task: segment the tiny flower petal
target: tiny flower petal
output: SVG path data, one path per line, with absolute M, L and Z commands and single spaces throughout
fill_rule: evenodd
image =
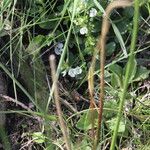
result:
M 55 50 L 55 54 L 60 55 L 62 53 L 63 49 L 63 43 L 58 43 L 55 45 L 54 52 Z
M 56 48 L 54 49 L 55 53 L 55 54 L 60 55 L 61 53 L 60 49 Z
M 82 73 L 82 71 L 81 67 L 78 66 L 75 68 L 75 72 L 77 75 Z
M 58 48 L 62 49 L 63 47 L 63 43 L 58 43 L 57 46 Z
M 76 74 L 75 73 L 74 69 L 72 67 L 70 70 L 69 68 L 68 75 L 71 77 L 75 77 Z
M 80 34 L 83 35 L 88 33 L 88 31 L 87 27 L 82 27 L 80 30 Z

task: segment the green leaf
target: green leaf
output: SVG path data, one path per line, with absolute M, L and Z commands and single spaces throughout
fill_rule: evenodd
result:
M 132 18 L 134 14 L 134 8 L 132 7 L 127 7 L 127 8 L 123 10 L 124 15 L 128 18 Z
M 97 118 L 97 114 L 98 115 L 96 110 L 93 110 L 93 113 L 90 109 L 89 111 L 85 112 L 81 117 L 77 123 L 76 127 L 82 130 L 86 131 L 90 129 L 92 129 L 92 121 L 94 121 L 94 123 L 96 122 L 94 120 Z
M 132 66 L 130 70 L 130 75 L 129 73 L 130 77 L 129 75 L 129 80 L 128 80 L 130 84 L 135 76 L 137 69 L 137 62 L 135 58 L 132 60 L 132 62 L 129 61 L 125 67 L 125 71 L 126 70 L 128 65 L 130 65 L 128 63 L 132 63 Z
M 105 13 L 105 10 L 104 9 L 97 0 L 93 0 L 94 3 L 97 8 L 103 13 Z
M 108 126 L 111 131 L 114 131 L 117 119 L 118 118 L 113 118 L 111 119 L 106 122 Z M 120 122 L 120 124 L 118 130 L 119 133 L 123 133 L 125 130 L 125 123 L 122 119 Z
M 56 17 L 55 19 L 54 16 L 56 15 L 53 15 L 55 14 L 51 15 L 47 17 L 43 16 L 44 17 L 40 17 L 40 22 L 37 24 L 43 29 L 48 29 L 46 30 L 53 29 L 56 27 L 57 23 Z M 58 18 L 58 20 L 59 20 L 59 19 Z
M 123 80 L 122 82 L 123 78 L 122 80 L 123 69 L 119 66 L 120 65 L 114 64 L 109 67 L 109 68 L 112 73 L 111 78 L 111 85 L 114 87 L 121 87 L 122 89 L 122 84 Z
M 127 17 L 127 19 L 123 19 L 123 21 L 120 21 L 116 23 L 116 25 L 121 35 L 123 35 L 127 33 L 132 26 L 132 24 L 128 19 Z
M 106 47 L 106 55 L 108 56 L 112 55 L 116 48 L 116 43 L 115 42 L 111 42 L 107 44 Z
M 125 45 L 125 44 L 122 37 L 120 32 L 117 27 L 113 22 L 112 25 L 112 26 L 115 33 L 117 37 L 121 47 L 123 51 L 124 56 L 127 57 L 127 51 Z
M 116 109 L 117 110 L 118 105 L 116 100 L 112 99 L 108 101 L 105 101 L 104 106 L 105 109 L 104 110 L 103 114 L 106 120 L 107 119 L 108 120 L 112 118 L 117 115 L 117 111 L 115 111 L 114 110 L 115 107 Z M 111 110 L 113 111 L 110 111 Z
M 117 75 L 119 77 L 121 77 L 123 72 L 123 70 L 119 65 L 115 64 L 114 64 L 109 67 L 110 71 Z
M 39 36 L 34 37 L 30 43 L 29 44 L 29 45 L 26 50 L 27 52 L 34 55 L 38 54 L 40 50 L 42 47 L 42 46 L 46 39 L 46 37 L 42 35 L 37 35 Z
M 150 69 L 149 71 L 146 67 L 140 66 L 141 67 L 137 67 L 137 70 L 135 75 L 133 79 L 133 83 L 135 81 L 140 81 L 145 79 L 149 77 L 150 71 Z
M 111 76 L 111 84 L 114 88 L 117 87 L 122 87 L 121 80 L 120 79 L 116 74 L 112 73 Z
M 32 134 L 32 138 L 36 143 L 41 144 L 45 142 L 45 137 L 42 132 L 35 132 Z

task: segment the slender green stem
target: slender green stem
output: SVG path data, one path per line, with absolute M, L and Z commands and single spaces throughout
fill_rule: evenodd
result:
M 135 0 L 134 3 L 134 11 L 133 26 L 133 30 L 131 42 L 130 53 L 131 54 L 128 61 L 126 71 L 124 85 L 122 93 L 120 100 L 119 108 L 117 117 L 117 121 L 115 127 L 114 133 L 113 133 L 111 145 L 110 150 L 114 150 L 115 148 L 115 146 L 117 135 L 120 122 L 123 110 L 124 103 L 127 90 L 129 81 L 130 75 L 132 71 L 132 63 L 134 60 L 135 56 L 134 52 L 136 44 L 137 38 L 138 27 L 139 13 L 139 0 Z
M 75 0 L 74 2 L 74 6 L 72 15 L 70 27 L 68 33 L 65 44 L 64 45 L 63 52 L 60 59 L 57 69 L 56 76 L 55 80 L 52 86 L 48 101 L 46 109 L 46 113 L 47 112 L 49 104 L 51 100 L 54 90 L 55 86 L 54 88 L 55 82 L 57 82 L 59 75 L 61 71 L 61 67 L 64 61 L 64 59 L 66 55 L 68 45 L 72 29 L 73 25 L 73 21 L 74 19 L 77 6 L 78 0 Z M 67 4 L 68 6 L 68 3 Z

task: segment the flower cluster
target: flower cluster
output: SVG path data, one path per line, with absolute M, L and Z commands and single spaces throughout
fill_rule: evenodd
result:
M 92 18 L 96 16 L 97 14 L 97 10 L 95 8 L 91 8 L 89 12 L 89 17 Z M 83 26 L 80 30 L 80 34 L 83 35 L 87 34 L 88 32 L 88 28 L 85 26 Z M 85 19 L 81 19 L 77 21 L 75 22 L 77 26 L 78 25 L 81 24 L 82 21 L 83 24 L 84 20 Z M 81 22 L 79 23 L 78 21 L 79 21 Z
M 68 72 L 68 75 L 71 77 L 76 77 L 74 76 L 78 75 L 82 73 L 82 71 L 81 67 L 77 66 L 76 68 L 70 68 Z
M 76 77 L 78 75 L 82 73 L 82 71 L 81 67 L 77 66 L 76 68 L 70 68 L 68 71 L 68 75 L 71 77 Z M 67 73 L 67 72 L 65 69 L 62 73 L 64 77 Z

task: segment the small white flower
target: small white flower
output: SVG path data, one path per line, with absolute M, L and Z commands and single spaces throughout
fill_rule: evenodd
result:
M 57 55 L 60 55 L 62 53 L 63 49 L 63 43 L 60 43 L 60 42 L 56 44 L 54 50 Z
M 97 14 L 97 10 L 94 8 L 92 8 L 89 13 L 89 15 L 91 18 L 96 16 Z
M 87 27 L 82 27 L 80 30 L 80 34 L 83 35 L 87 34 L 88 32 L 88 31 Z
M 68 75 L 71 77 L 75 77 L 76 76 L 75 71 L 73 68 L 70 68 L 68 72 Z
M 70 68 L 68 72 L 68 75 L 71 77 L 76 77 L 74 76 L 78 75 L 82 73 L 82 71 L 81 67 L 77 66 L 76 68 Z
M 77 66 L 78 67 L 74 68 L 74 70 L 76 74 L 77 75 L 82 73 L 82 71 L 81 67 Z

